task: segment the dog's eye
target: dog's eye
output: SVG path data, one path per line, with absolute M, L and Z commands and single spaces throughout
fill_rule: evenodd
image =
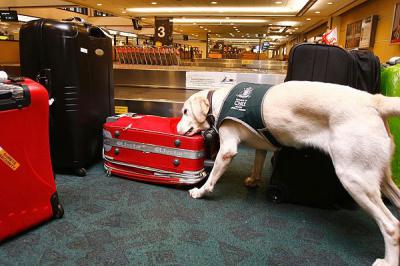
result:
M 184 109 L 183 112 L 184 115 L 188 114 L 187 113 L 187 109 Z

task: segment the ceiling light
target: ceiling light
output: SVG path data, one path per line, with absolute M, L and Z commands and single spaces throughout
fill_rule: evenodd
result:
M 315 11 L 316 14 L 320 14 L 320 11 Z
M 312 19 L 310 18 L 305 19 L 308 21 L 309 21 Z
M 268 25 L 272 26 L 274 24 L 271 23 Z
M 275 4 L 282 4 L 282 1 L 276 1 Z
M 122 11 L 123 14 L 127 13 L 125 12 L 127 11 Z
M 102 3 L 97 3 L 97 6 L 102 6 Z
M 298 30 L 300 28 L 296 27 L 295 30 Z
M 239 33 L 241 31 L 238 30 L 237 32 Z
M 225 17 L 225 19 L 231 19 L 229 17 Z
M 142 8 L 128 8 L 127 10 L 131 12 L 138 13 L 149 13 L 153 14 L 166 13 L 173 13 L 177 14 L 182 13 L 216 13 L 220 12 L 227 13 L 238 13 L 242 14 L 245 13 L 252 14 L 250 13 L 263 14 L 266 16 L 276 16 L 276 14 L 283 14 L 287 16 L 295 16 L 295 13 L 303 7 L 307 0 L 299 0 L 297 1 L 293 1 L 293 4 L 288 7 L 281 7 L 261 6 L 257 7 L 251 6 L 244 6 L 240 7 L 236 6 L 225 7 L 213 6 L 203 6 L 195 7 L 191 6 L 181 7 L 164 7 Z
M 198 26 L 201 28 L 203 28 L 203 26 Z
M 207 31 L 209 29 L 205 28 L 203 29 Z
M 330 5 L 334 4 L 331 2 L 326 3 L 329 5 Z
M 185 19 L 179 18 L 176 18 L 172 19 L 173 23 L 196 23 L 194 22 L 203 23 L 216 23 L 218 24 L 229 23 L 234 26 L 234 23 L 264 23 L 268 22 L 268 20 L 262 19 L 242 19 L 238 18 L 233 19 L 229 19 L 209 18 L 191 18 Z
M 152 5 L 157 5 L 157 2 L 151 2 Z
M 214 5 L 218 3 L 219 2 L 213 1 L 211 2 L 210 3 Z
M 237 28 L 237 26 L 232 27 L 235 28 Z
M 299 25 L 299 22 L 295 21 L 280 21 L 275 23 L 277 24 L 275 25 L 280 26 L 295 26 Z

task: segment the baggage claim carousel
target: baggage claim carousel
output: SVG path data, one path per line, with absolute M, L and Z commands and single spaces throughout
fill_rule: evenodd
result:
M 131 112 L 164 116 L 180 116 L 183 104 L 188 97 L 202 89 L 219 88 L 219 81 L 229 79 L 231 83 L 246 82 L 276 84 L 283 82 L 286 72 L 286 63 L 278 61 L 267 61 L 261 66 L 258 63 L 257 68 L 246 68 L 232 67 L 232 61 L 229 67 L 224 66 L 224 62 L 218 65 L 214 63 L 209 66 L 196 64 L 180 66 L 154 66 L 142 65 L 114 64 L 115 105 L 117 113 Z M 223 86 L 231 86 L 229 82 Z M 236 64 L 233 66 L 240 66 L 240 64 Z
M 200 59 L 192 61 L 182 61 L 180 66 L 166 66 L 122 64 L 114 63 L 114 90 L 115 104 L 117 113 L 124 113 L 129 112 L 165 116 L 180 116 L 182 107 L 185 100 L 195 93 L 202 89 L 221 88 L 217 81 L 228 77 L 234 80 L 234 82 L 247 82 L 271 84 L 277 84 L 283 82 L 286 74 L 287 66 L 286 62 L 270 60 L 245 60 L 225 59 L 221 60 L 205 59 Z M 19 64 L 1 64 L 0 70 L 4 70 L 11 76 L 21 76 Z M 228 83 L 224 86 L 234 86 Z

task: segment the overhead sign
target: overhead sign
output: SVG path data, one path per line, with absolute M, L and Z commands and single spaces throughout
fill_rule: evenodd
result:
M 216 49 L 222 52 L 224 47 L 224 41 L 222 41 L 220 40 L 216 42 Z
M 155 29 L 154 38 L 155 44 L 159 43 L 161 45 L 165 45 L 167 46 L 172 45 L 173 40 L 172 36 L 173 30 L 173 26 L 172 17 L 155 17 Z
M 9 10 L 0 10 L 0 21 L 5 22 L 18 22 L 18 18 L 17 11 Z

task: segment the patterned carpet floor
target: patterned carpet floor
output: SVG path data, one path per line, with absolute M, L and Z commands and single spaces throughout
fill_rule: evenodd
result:
M 9 240 L 0 246 L 0 265 L 286 265 L 371 265 L 377 257 L 382 257 L 384 253 L 383 239 L 374 221 L 361 210 L 325 210 L 286 204 L 277 205 L 266 201 L 266 181 L 257 189 L 249 190 L 243 186 L 243 178 L 249 174 L 254 156 L 253 151 L 242 148 L 226 173 L 217 185 L 214 194 L 205 199 L 195 200 L 190 198 L 186 189 L 153 185 L 131 181 L 115 177 L 106 177 L 100 163 L 90 168 L 86 177 L 58 175 L 56 180 L 60 198 L 66 212 L 62 219 L 54 220 Z M 267 162 L 264 176 L 269 176 L 270 166 Z

